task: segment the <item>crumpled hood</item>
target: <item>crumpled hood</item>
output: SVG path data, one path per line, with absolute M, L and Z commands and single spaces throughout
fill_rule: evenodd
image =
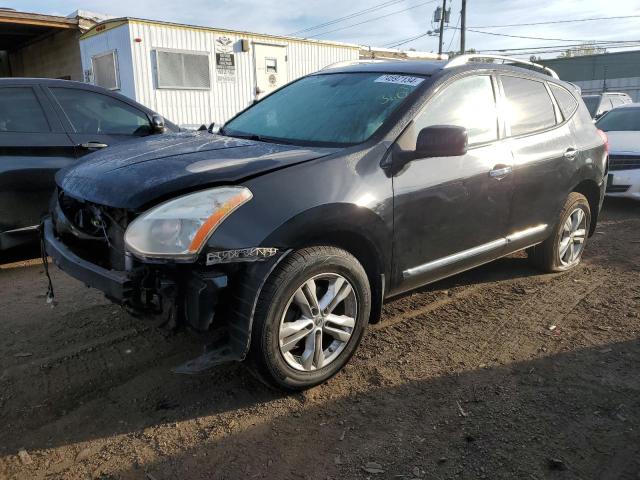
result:
M 169 197 L 174 193 L 212 185 L 234 183 L 251 176 L 327 155 L 336 150 L 327 148 L 310 148 L 253 141 L 216 135 L 205 132 L 189 132 L 174 134 L 155 135 L 123 143 L 91 154 L 74 166 L 61 170 L 56 177 L 57 184 L 65 193 L 75 198 L 107 206 L 136 210 L 163 197 Z
M 606 132 L 609 142 L 609 150 L 611 154 L 640 154 L 640 131 L 610 131 Z

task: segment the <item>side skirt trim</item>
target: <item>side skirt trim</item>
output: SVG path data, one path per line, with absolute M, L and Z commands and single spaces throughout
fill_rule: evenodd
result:
M 444 257 L 403 271 L 403 276 L 405 279 L 420 275 L 483 254 L 504 247 L 510 243 L 525 239 L 542 232 L 547 228 L 547 224 L 542 224 L 517 232 L 515 232 L 505 237 Z
M 5 234 L 17 233 L 37 230 L 39 227 L 39 223 L 38 225 L 34 225 L 26 227 L 19 228 L 5 231 L 0 233 Z

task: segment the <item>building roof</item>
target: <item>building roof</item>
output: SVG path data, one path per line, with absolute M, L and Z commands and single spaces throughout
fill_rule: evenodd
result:
M 65 17 L 22 12 L 8 9 L 0 9 L 0 50 L 14 51 L 26 43 L 41 36 L 58 31 L 78 28 L 78 20 Z
M 193 25 L 131 17 L 121 17 L 119 18 L 112 18 L 96 25 L 84 34 L 81 39 L 87 38 L 91 36 L 99 34 L 112 28 L 115 28 L 125 23 L 143 23 L 160 26 L 183 29 L 189 29 L 219 32 L 240 35 L 261 36 L 277 40 L 298 41 L 319 44 L 326 44 L 357 49 L 361 49 L 361 45 L 332 41 L 295 37 L 283 35 L 277 35 L 252 32 L 213 27 Z
M 82 11 L 77 11 L 69 16 L 46 15 L 35 13 L 18 11 L 6 8 L 0 8 L 0 50 L 14 51 L 28 44 L 33 41 L 54 33 L 66 30 L 86 30 L 97 22 L 92 18 L 85 18 Z

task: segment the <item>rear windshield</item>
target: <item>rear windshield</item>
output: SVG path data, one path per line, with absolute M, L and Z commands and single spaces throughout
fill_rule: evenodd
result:
M 591 116 L 592 117 L 596 116 L 597 111 L 600 101 L 601 96 L 584 96 L 582 97 Z
M 596 126 L 603 131 L 640 131 L 640 108 L 619 108 L 610 111 L 599 120 L 596 122 Z
M 343 146 L 361 143 L 373 135 L 389 117 L 425 79 L 425 77 L 376 73 L 335 73 L 305 77 L 273 93 L 226 124 L 220 133 L 230 136 L 253 138 L 257 140 L 276 141 L 298 144 L 309 144 L 333 146 Z

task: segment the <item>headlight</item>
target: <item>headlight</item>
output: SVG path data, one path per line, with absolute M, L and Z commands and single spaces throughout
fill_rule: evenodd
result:
M 135 219 L 128 227 L 125 233 L 125 242 L 127 250 L 138 256 L 152 258 L 173 258 L 183 260 L 192 260 L 196 258 L 206 241 L 214 231 L 233 211 L 252 198 L 252 192 L 244 187 L 220 187 L 185 195 L 158 205 Z

